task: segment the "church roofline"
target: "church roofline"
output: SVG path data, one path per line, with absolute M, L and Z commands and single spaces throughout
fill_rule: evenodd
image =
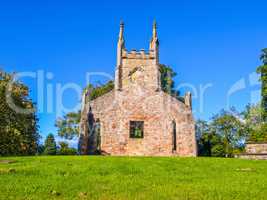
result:
M 125 59 L 155 59 L 155 54 L 154 50 L 150 50 L 146 51 L 143 49 L 141 49 L 138 51 L 134 49 L 133 49 L 130 51 L 126 50 L 128 49 L 123 49 L 122 54 L 122 58 Z

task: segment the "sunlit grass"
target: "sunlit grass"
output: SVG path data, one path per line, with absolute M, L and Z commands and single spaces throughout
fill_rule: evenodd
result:
M 232 159 L 210 158 L 189 158 L 145 157 L 118 157 L 84 156 L 51 156 L 49 157 L 24 157 L 0 158 L 0 160 L 15 160 L 18 162 L 10 163 L 0 163 L 0 199 L 117 199 L 206 199 L 267 199 L 267 161 L 255 161 Z

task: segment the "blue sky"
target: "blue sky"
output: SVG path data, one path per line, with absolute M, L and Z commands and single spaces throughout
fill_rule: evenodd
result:
M 51 104 L 55 105 L 57 96 L 55 88 L 57 84 L 75 83 L 82 87 L 86 86 L 86 80 L 85 76 L 87 72 L 103 72 L 113 75 L 116 63 L 116 45 L 119 27 L 119 22 L 122 18 L 125 23 L 125 37 L 127 49 L 148 49 L 149 42 L 152 30 L 152 23 L 155 18 L 158 24 L 158 34 L 160 42 L 160 62 L 172 66 L 177 73 L 176 84 L 189 83 L 197 90 L 193 102 L 195 118 L 209 119 L 211 116 L 227 106 L 227 93 L 234 87 L 240 90 L 234 92 L 229 99 L 229 105 L 234 106 L 241 110 L 250 102 L 254 103 L 258 101 L 259 85 L 255 80 L 253 73 L 256 67 L 260 65 L 259 56 L 261 48 L 267 47 L 267 1 L 262 0 L 246 1 L 237 0 L 233 1 L 224 0 L 218 1 L 214 0 L 198 1 L 194 0 L 160 1 L 60 1 L 10 1 L 0 1 L 0 65 L 3 70 L 21 72 L 36 72 L 43 69 L 45 73 L 51 72 L 53 76 L 51 80 L 45 79 L 45 85 L 50 84 L 52 88 L 53 100 Z M 45 137 L 49 132 L 56 133 L 54 125 L 56 115 L 55 111 L 47 113 L 46 109 L 41 113 L 39 108 L 40 128 L 41 134 Z M 71 107 L 79 101 L 79 96 L 72 90 L 66 90 L 63 97 L 64 105 Z M 31 89 L 31 97 L 37 102 L 37 89 L 36 80 L 29 78 L 22 79 Z M 200 98 L 200 87 L 208 86 L 203 99 Z M 47 95 L 44 95 L 44 105 L 47 105 Z M 185 87 L 182 91 L 189 89 Z

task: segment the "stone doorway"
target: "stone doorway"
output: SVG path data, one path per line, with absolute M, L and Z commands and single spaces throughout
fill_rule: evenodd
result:
M 100 121 L 98 118 L 95 123 L 94 132 L 95 132 L 96 146 L 96 153 L 101 154 L 101 126 Z
M 172 124 L 172 134 L 173 142 L 172 140 L 173 146 L 172 150 L 175 151 L 176 151 L 177 147 L 176 142 L 176 136 L 177 138 L 176 133 L 176 123 L 173 119 Z

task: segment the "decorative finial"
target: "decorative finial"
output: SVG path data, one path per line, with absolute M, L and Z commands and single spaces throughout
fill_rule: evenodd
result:
M 122 19 L 120 22 L 120 28 L 119 39 L 121 39 L 122 41 L 123 37 L 124 27 L 124 23 Z
M 120 20 L 120 26 L 124 26 L 124 24 L 123 20 Z
M 157 36 L 157 24 L 155 19 L 153 22 L 153 38 L 156 38 Z

